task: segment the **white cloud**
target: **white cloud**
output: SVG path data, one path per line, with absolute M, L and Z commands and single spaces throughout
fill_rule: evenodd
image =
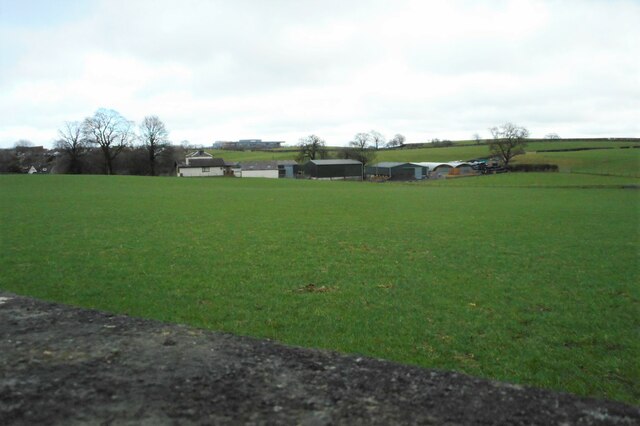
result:
M 136 122 L 153 113 L 165 121 L 173 139 L 205 144 L 217 139 L 257 137 L 295 142 L 301 137 L 315 132 L 334 145 L 346 142 L 357 132 L 376 129 L 388 135 L 403 132 L 411 142 L 435 138 L 467 138 L 475 132 L 486 133 L 487 127 L 509 120 L 528 127 L 535 137 L 553 131 L 565 136 L 640 136 L 639 109 L 640 90 L 639 3 L 630 0 L 508 1 L 322 1 L 182 1 L 120 0 L 85 2 L 61 2 L 53 13 L 50 8 L 30 10 L 4 0 L 0 39 L 0 146 L 9 146 L 19 139 L 29 139 L 38 144 L 49 144 L 64 121 L 80 120 L 100 107 L 114 108 Z

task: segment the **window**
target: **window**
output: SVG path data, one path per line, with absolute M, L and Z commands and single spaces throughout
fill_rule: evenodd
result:
M 202 167 L 202 173 L 206 173 L 210 171 L 210 168 L 208 167 Z

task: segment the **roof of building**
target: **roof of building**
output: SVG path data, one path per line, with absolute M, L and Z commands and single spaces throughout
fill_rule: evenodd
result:
M 277 160 L 277 164 L 280 166 L 287 165 L 297 165 L 298 163 L 294 160 Z
M 409 165 L 413 164 L 412 163 L 400 162 L 381 162 L 379 163 L 370 165 L 367 167 L 382 168 L 392 168 L 400 166 Z
M 278 161 L 244 161 L 240 163 L 240 165 L 242 170 L 278 170 Z
M 333 159 L 329 160 L 309 160 L 309 162 L 314 164 L 317 165 L 362 165 L 361 161 L 346 159 Z
M 205 158 L 201 159 L 197 158 L 193 158 L 189 160 L 189 164 L 182 163 L 177 166 L 183 168 L 187 168 L 191 167 L 195 168 L 202 167 L 219 167 L 230 166 L 233 164 L 228 164 L 221 158 Z
M 449 162 L 415 162 L 410 164 L 412 164 L 421 165 L 419 166 L 427 167 L 431 170 L 433 170 L 439 167 L 443 166 L 448 167 L 455 168 L 463 166 L 471 166 L 471 164 L 467 162 L 453 161 Z
M 411 164 L 415 164 L 421 166 L 426 167 L 430 170 L 433 170 L 437 168 L 442 166 L 449 167 L 455 167 L 450 164 L 442 162 L 415 162 Z
M 189 158 L 194 157 L 206 157 L 213 158 L 213 156 L 205 151 L 201 150 L 200 150 L 189 153 L 185 156 Z

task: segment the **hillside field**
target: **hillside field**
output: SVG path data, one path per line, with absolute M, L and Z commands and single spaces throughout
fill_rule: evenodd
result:
M 450 369 L 480 376 L 640 404 L 640 287 L 640 191 L 634 188 L 640 180 L 632 175 L 606 176 L 559 173 L 542 175 L 529 173 L 486 176 L 432 182 L 379 184 L 356 182 L 215 178 L 201 179 L 110 176 L 0 175 L 0 289 L 86 307 L 277 340 L 290 344 L 373 356 L 431 368 Z
M 640 149 L 628 147 L 638 145 L 638 142 L 597 140 L 573 141 L 561 141 L 530 141 L 526 148 L 526 154 L 514 157 L 513 164 L 523 163 L 532 164 L 546 163 L 558 165 L 561 172 L 618 176 L 640 177 Z M 435 162 L 462 161 L 489 156 L 489 150 L 486 144 L 477 145 L 470 142 L 458 142 L 450 147 L 441 147 L 417 148 L 410 145 L 404 149 L 378 150 L 374 162 L 392 161 L 405 162 L 422 162 L 431 161 Z M 296 154 L 291 147 L 284 150 L 262 151 L 242 151 L 208 150 L 213 155 L 229 161 L 286 160 L 295 159 Z M 539 152 L 545 150 L 578 149 L 591 149 L 583 151 L 551 152 Z M 337 156 L 336 147 L 328 147 L 331 158 Z

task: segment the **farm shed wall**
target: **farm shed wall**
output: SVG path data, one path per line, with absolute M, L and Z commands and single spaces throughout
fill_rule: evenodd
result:
M 242 170 L 241 175 L 244 178 L 278 178 L 279 174 L 278 169 L 272 169 L 270 170 Z
M 309 161 L 304 166 L 304 171 L 307 176 L 318 179 L 362 179 L 362 163 L 356 162 L 346 162 L 342 163 L 338 162 L 316 163 L 313 161 Z

